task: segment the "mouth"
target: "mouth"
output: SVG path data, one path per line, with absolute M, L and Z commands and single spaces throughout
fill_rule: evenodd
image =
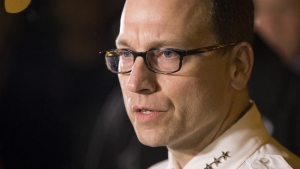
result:
M 146 115 L 150 114 L 154 112 L 153 110 L 143 109 L 139 111 L 141 114 L 145 114 Z
M 143 107 L 141 108 L 140 106 L 139 108 L 135 107 L 134 109 L 135 115 L 136 120 L 140 122 L 142 122 L 151 121 L 156 119 L 163 114 L 165 113 L 161 113 L 163 112 L 155 109 Z

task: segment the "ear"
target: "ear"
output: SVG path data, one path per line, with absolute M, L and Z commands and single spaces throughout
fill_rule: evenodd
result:
M 237 44 L 232 51 L 231 56 L 230 77 L 231 75 L 231 86 L 236 90 L 241 90 L 247 87 L 247 84 L 249 80 L 252 70 L 254 59 L 254 55 L 252 47 L 249 43 L 245 42 L 244 42 Z

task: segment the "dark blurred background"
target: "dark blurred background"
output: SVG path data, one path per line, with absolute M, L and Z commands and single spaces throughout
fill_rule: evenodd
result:
M 71 1 L 67 0 L 53 1 L 48 0 L 38 1 L 33 0 L 27 9 L 17 14 L 10 14 L 5 12 L 4 3 L 0 3 L 0 162 L 0 168 L 11 169 L 33 168 L 70 169 L 83 168 L 86 154 L 96 120 L 105 99 L 111 90 L 117 83 L 117 76 L 108 72 L 103 59 L 98 56 L 98 52 L 102 50 L 115 47 L 114 42 L 118 32 L 120 15 L 125 0 L 79 0 Z
M 10 14 L 5 12 L 4 3 L 0 3 L 0 169 L 117 169 L 143 169 L 152 164 L 166 158 L 166 148 L 155 149 L 143 146 L 137 140 L 125 111 L 119 86 L 117 76 L 107 70 L 103 59 L 98 56 L 99 51 L 115 47 L 114 42 L 119 30 L 119 22 L 123 5 L 126 0 L 67 0 L 53 1 L 47 0 L 39 1 L 33 0 L 27 9 L 17 14 Z M 298 125 L 300 118 L 300 77 L 293 72 L 285 65 L 281 61 L 258 36 L 255 36 L 254 50 L 255 54 L 255 62 L 252 76 L 249 85 L 251 98 L 255 101 L 262 114 L 270 133 L 281 143 L 298 155 L 300 154 L 300 125 Z

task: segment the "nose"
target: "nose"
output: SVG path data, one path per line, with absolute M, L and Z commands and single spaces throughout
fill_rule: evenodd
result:
M 132 92 L 144 94 L 149 94 L 155 92 L 157 89 L 157 80 L 156 78 L 157 74 L 150 71 L 147 66 L 142 57 L 137 57 L 133 66 L 126 85 L 127 89 Z

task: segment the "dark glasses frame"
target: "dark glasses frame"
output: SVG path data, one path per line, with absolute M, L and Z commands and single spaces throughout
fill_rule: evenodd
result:
M 127 49 L 113 49 L 105 51 L 99 52 L 99 53 L 101 57 L 109 57 L 107 58 L 114 56 L 113 53 L 117 52 L 119 50 L 130 52 L 134 57 L 133 64 L 138 56 L 142 57 L 147 66 L 149 70 L 155 73 L 162 74 L 171 74 L 177 72 L 181 69 L 182 65 L 182 61 L 185 56 L 193 55 L 198 54 L 204 53 L 206 52 L 213 51 L 227 47 L 236 45 L 238 43 L 229 43 L 227 44 L 214 45 L 200 48 L 188 50 L 183 50 L 172 48 L 154 48 L 144 52 L 135 52 L 131 50 Z M 147 53 L 154 50 L 167 50 L 178 53 L 180 57 L 180 59 L 179 66 L 177 70 L 171 71 L 159 71 L 152 68 L 147 59 Z M 114 71 L 107 63 L 107 60 L 106 62 L 107 68 L 112 72 L 118 74 L 125 74 L 131 72 L 131 69 L 127 71 L 123 72 Z

